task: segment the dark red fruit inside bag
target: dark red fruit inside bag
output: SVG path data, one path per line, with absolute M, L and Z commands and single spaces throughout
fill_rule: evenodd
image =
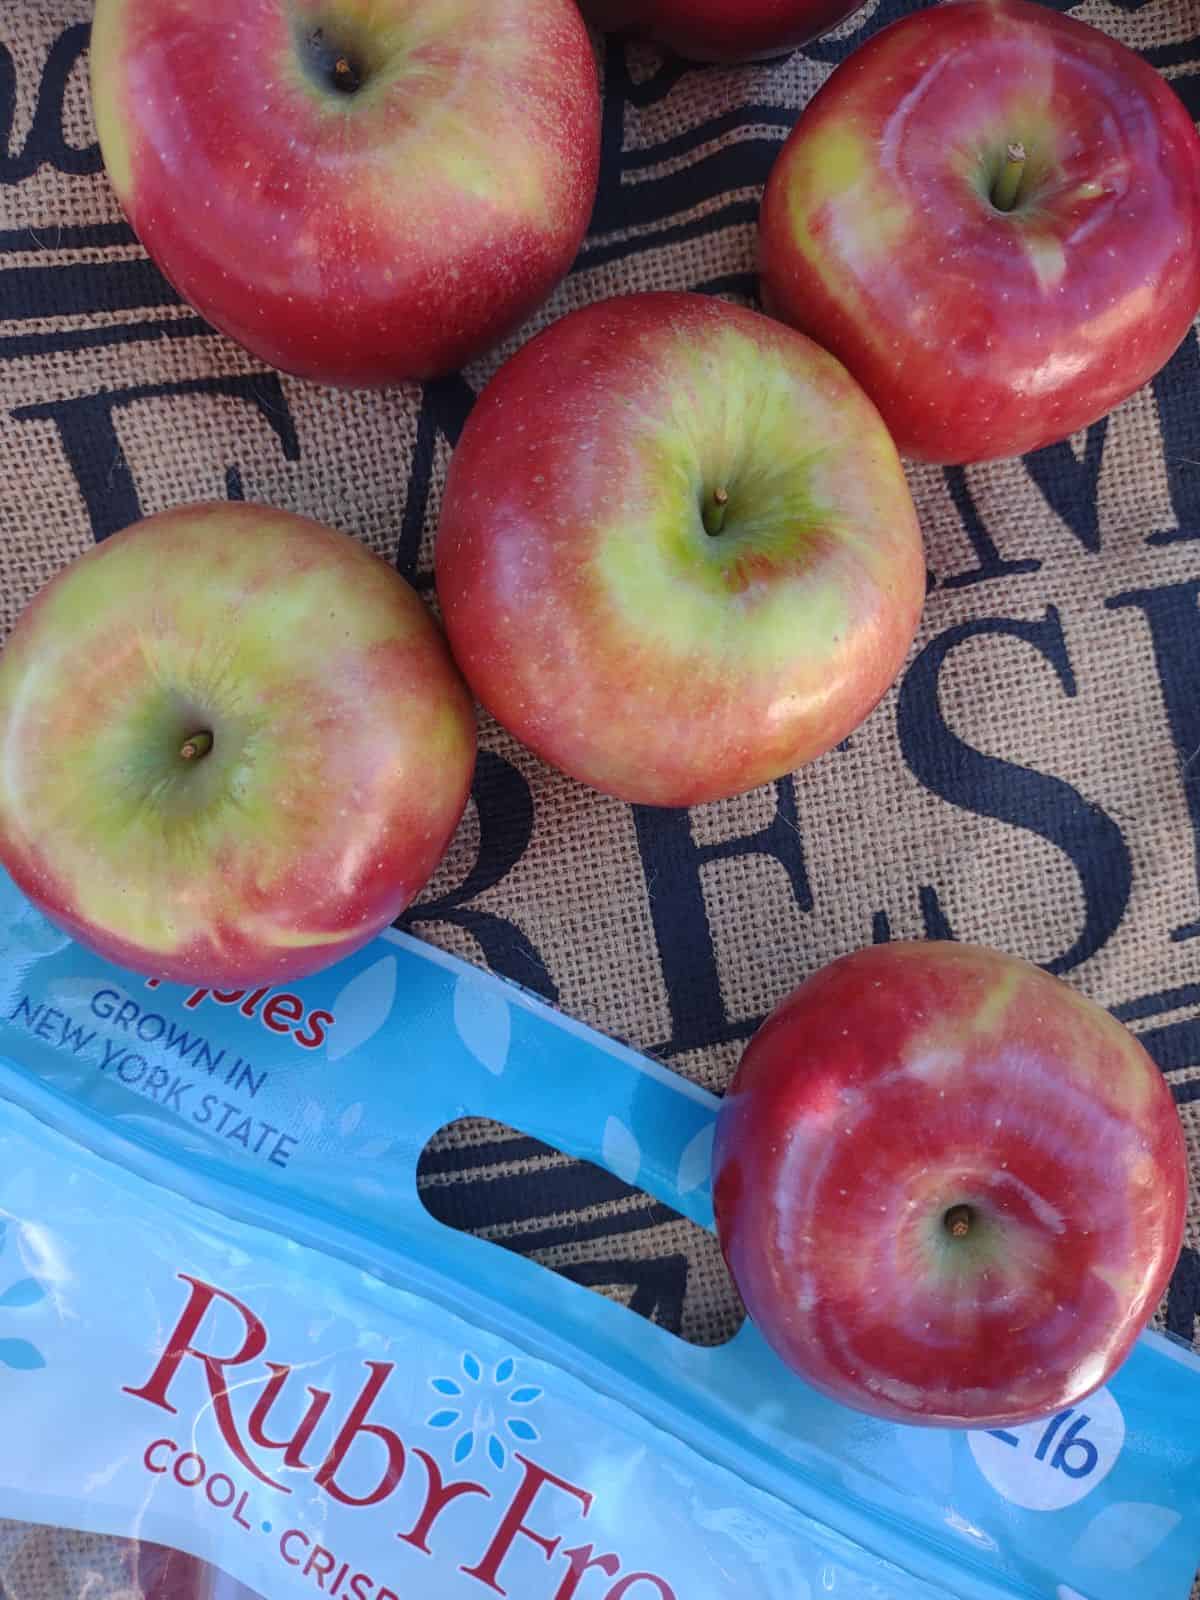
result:
M 208 1563 L 174 1549 L 150 1543 L 139 1543 L 134 1547 L 133 1558 L 135 1590 L 145 1600 L 265 1600 L 262 1596 Z

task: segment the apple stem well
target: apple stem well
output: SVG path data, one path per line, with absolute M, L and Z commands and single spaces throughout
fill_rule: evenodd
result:
M 319 28 L 308 36 L 306 43 L 310 68 L 322 85 L 348 95 L 356 93 L 362 86 L 365 74 L 360 64 L 352 54 L 333 45 L 326 37 L 323 29 Z
M 992 204 L 997 210 L 1007 213 L 1013 210 L 1020 196 L 1020 189 L 1025 172 L 1027 156 L 1023 143 L 1009 143 L 1006 152 L 1006 159 L 991 189 L 990 198 Z
M 943 1224 L 947 1232 L 954 1238 L 966 1238 L 971 1231 L 976 1218 L 972 1207 L 966 1204 L 958 1204 L 948 1209 L 943 1216 Z
M 711 497 L 702 508 L 702 518 L 707 535 L 715 538 L 723 531 L 729 498 L 728 491 L 722 486 L 718 486 L 712 493 Z
M 211 731 L 201 730 L 190 735 L 180 747 L 179 756 L 185 761 L 197 761 L 206 755 L 211 749 L 213 745 L 213 737 Z
M 360 76 L 349 59 L 343 55 L 335 61 L 333 72 L 334 85 L 343 92 L 353 93 L 360 85 Z

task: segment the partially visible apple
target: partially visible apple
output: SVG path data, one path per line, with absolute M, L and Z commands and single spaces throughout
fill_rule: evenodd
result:
M 233 988 L 298 977 L 340 959 L 388 925 L 422 888 L 441 858 L 467 801 L 475 750 L 474 711 L 439 631 L 421 601 L 396 572 L 356 540 L 301 517 L 246 503 L 184 507 L 135 524 L 77 559 L 34 598 L 0 656 L 0 864 L 54 923 L 120 965 L 164 979 Z
M 142 243 L 178 292 L 217 327 L 271 365 L 322 383 L 365 387 L 456 370 L 511 330 L 544 299 L 573 262 L 591 214 L 599 163 L 599 95 L 594 54 L 573 0 L 372 0 L 97 0 L 91 38 L 93 100 L 104 160 L 119 198 Z
M 947 464 L 1018 455 L 1056 441 L 1101 417 L 1156 373 L 1185 337 L 1200 306 L 1200 137 L 1174 89 L 1130 49 L 1097 28 L 1025 0 L 952 0 L 915 13 L 878 33 L 837 68 L 800 117 L 769 178 L 760 219 L 763 304 L 837 354 L 877 403 L 903 455 Z
M 207 1562 L 174 1548 L 142 1541 L 127 1547 L 134 1585 L 133 1593 L 137 1600 L 263 1600 L 262 1596 Z
M 1124 1359 L 1165 1290 L 1182 1243 L 1188 1172 L 1181 1125 L 1164 1078 L 1139 1041 L 1101 1008 L 1033 965 L 989 950 L 950 943 L 895 944 L 857 951 L 817 972 L 778 1007 L 749 1044 L 719 1115 L 714 1160 L 715 1210 L 722 1247 L 752 1319 L 783 1360 L 811 1384 L 848 1405 L 898 1421 L 978 1428 L 1031 1421 L 1074 1404 L 1104 1383 Z
M 547 761 L 595 788 L 635 802 L 682 807 L 730 795 L 778 777 L 835 745 L 869 713 L 894 680 L 913 637 L 925 593 L 925 565 L 914 507 L 893 445 L 874 408 L 839 363 L 805 338 L 752 311 L 701 295 L 653 293 L 614 298 L 575 312 L 535 337 L 498 371 L 473 410 L 450 464 L 436 543 L 437 586 L 453 650 L 475 692 L 497 719 Z
M 793 50 L 830 30 L 859 9 L 865 0 L 579 0 L 586 18 L 602 30 L 635 32 L 691 60 L 734 62 L 769 57 Z

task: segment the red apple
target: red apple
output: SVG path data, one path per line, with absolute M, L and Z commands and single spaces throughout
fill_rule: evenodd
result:
M 1174 90 L 1131 50 L 1083 22 L 1022 0 L 953 0 L 913 14 L 879 33 L 836 69 L 799 119 L 770 176 L 761 213 L 761 289 L 768 309 L 836 352 L 877 403 L 903 455 L 947 464 L 1017 455 L 1059 440 L 1105 414 L 1155 374 L 1185 337 L 1200 306 L 1200 138 Z
M 1126 1356 L 1167 1285 L 1182 1242 L 1188 1166 L 1180 1123 L 1166 1082 L 1139 1042 L 1104 1010 L 1033 965 L 988 950 L 950 943 L 882 945 L 837 960 L 804 983 L 776 1009 L 748 1046 L 719 1115 L 714 1159 L 715 1209 L 723 1251 L 749 1311 L 767 1342 L 806 1381 L 848 1405 L 897 1421 L 978 1427 L 1026 1422 L 1072 1405 L 1105 1382 Z
M 892 682 L 912 640 L 924 596 L 925 568 L 915 511 L 894 447 L 874 408 L 841 366 L 807 339 L 758 314 L 699 294 L 653 293 L 616 298 L 579 310 L 545 330 L 504 365 L 478 400 L 450 464 L 436 545 L 438 590 L 454 654 L 479 698 L 496 718 L 546 760 L 594 787 L 632 801 L 681 807 L 737 793 L 783 774 L 836 744 L 867 715 Z
M 55 578 L 22 615 L 0 659 L 0 863 L 52 921 L 118 964 L 172 981 L 235 988 L 296 978 L 343 957 L 392 921 L 432 875 L 464 809 L 474 760 L 474 710 L 429 612 L 395 571 L 355 540 L 300 517 L 250 504 L 186 507 L 145 520 L 90 550 Z
M 444 374 L 481 353 L 533 310 L 567 271 L 580 245 L 593 204 L 599 157 L 599 96 L 591 42 L 571 0 L 205 0 L 97 0 L 91 42 L 93 101 L 104 159 L 121 203 L 147 251 L 183 297 L 220 329 L 270 365 L 323 383 L 362 386 Z
M 132 1593 L 136 1600 L 264 1600 L 261 1596 L 221 1570 L 198 1558 L 170 1547 L 140 1541 L 129 1546 L 134 1587 Z
M 689 59 L 703 61 L 741 61 L 777 55 L 796 48 L 823 34 L 860 8 L 864 0 L 579 0 L 586 18 L 602 30 L 635 32 Z

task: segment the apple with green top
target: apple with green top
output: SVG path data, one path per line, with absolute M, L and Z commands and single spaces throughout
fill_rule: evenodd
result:
M 52 921 L 117 964 L 164 979 L 229 989 L 297 978 L 342 958 L 387 926 L 423 887 L 440 860 L 466 804 L 476 750 L 473 706 L 428 610 L 394 570 L 354 539 L 301 517 L 245 503 L 182 507 L 136 524 L 87 552 L 49 583 L 22 614 L 0 658 L 0 864 Z
M 791 51 L 827 32 L 860 8 L 864 0 L 580 0 L 584 14 L 597 27 L 610 31 L 636 33 L 691 61 L 736 62 L 770 57 Z
M 143 245 L 180 294 L 221 330 L 273 367 L 327 384 L 371 387 L 455 370 L 504 336 L 545 299 L 577 255 L 593 205 L 599 160 L 599 82 L 590 39 L 572 0 L 202 0 L 97 0 L 91 36 L 92 89 L 101 149 L 117 195 Z
M 752 311 L 703 295 L 661 292 L 619 297 L 577 311 L 542 332 L 499 369 L 470 416 L 449 467 L 436 544 L 437 587 L 452 648 L 476 695 L 498 720 L 548 762 L 601 791 L 648 805 L 685 806 L 729 796 L 778 777 L 829 749 L 861 722 L 892 684 L 913 638 L 925 594 L 925 562 L 914 507 L 894 446 L 874 407 L 839 363 L 806 338 Z
M 1182 1245 L 1189 1176 L 1184 1139 L 1169 1087 L 1140 1042 L 1099 1006 L 1032 964 L 980 947 L 935 942 L 889 944 L 843 956 L 812 976 L 778 1006 L 749 1044 L 719 1113 L 714 1153 L 714 1208 L 722 1248 L 751 1318 L 785 1363 L 822 1392 L 861 1410 L 901 1422 L 980 1428 L 1025 1423 L 1071 1407 L 1105 1382 L 1122 1362 L 1159 1303 Z
M 1107 413 L 1156 373 L 1186 336 L 1200 307 L 1200 138 L 1176 93 L 1153 69 L 1116 39 L 1076 19 L 1024 0 L 950 0 L 911 15 L 878 33 L 837 68 L 800 117 L 770 174 L 761 211 L 760 256 L 763 304 L 837 354 L 877 403 L 903 455 L 946 464 L 1018 455 L 1063 438 Z

